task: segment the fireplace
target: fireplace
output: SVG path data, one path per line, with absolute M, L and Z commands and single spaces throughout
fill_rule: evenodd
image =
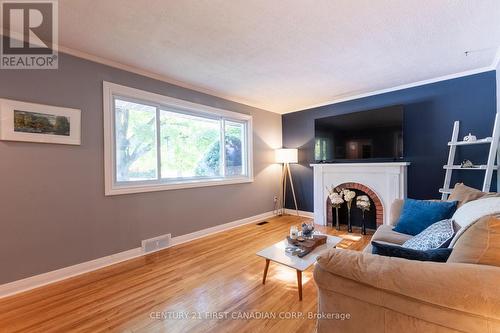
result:
M 331 205 L 328 196 L 328 191 L 331 187 L 344 188 L 348 188 L 360 193 L 362 192 L 370 198 L 373 211 L 369 214 L 375 214 L 373 226 L 376 227 L 382 224 L 387 224 L 390 217 L 390 206 L 395 199 L 401 199 L 406 197 L 406 180 L 408 162 L 390 162 L 388 163 L 362 163 L 312 164 L 314 171 L 314 220 L 316 224 L 325 225 L 334 221 L 332 214 Z M 351 212 L 357 209 L 354 200 Z
M 347 183 L 343 183 L 335 186 L 335 190 L 338 192 L 343 189 L 349 189 L 356 192 L 356 196 L 365 195 L 369 197 L 370 201 L 370 209 L 363 214 L 361 212 L 356 206 L 356 197 L 353 201 L 351 209 L 351 221 L 354 227 L 355 226 L 361 227 L 363 220 L 367 229 L 376 229 L 379 225 L 383 224 L 384 219 L 383 218 L 384 214 L 382 202 L 375 192 L 365 185 L 353 182 L 349 182 Z M 336 223 L 334 215 L 334 211 L 329 197 L 327 197 L 326 206 L 326 224 L 334 226 Z M 339 218 L 340 224 L 347 223 L 347 208 L 345 204 L 339 209 Z

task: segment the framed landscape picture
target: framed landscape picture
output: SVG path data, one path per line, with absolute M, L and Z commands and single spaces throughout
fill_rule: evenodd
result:
M 81 111 L 78 109 L 67 108 L 31 103 L 5 99 L 0 99 L 0 140 L 61 144 L 80 145 L 81 141 Z

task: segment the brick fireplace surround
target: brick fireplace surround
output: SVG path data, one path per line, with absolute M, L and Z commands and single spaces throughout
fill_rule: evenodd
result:
M 357 183 L 353 182 L 349 182 L 347 183 L 343 183 L 336 186 L 336 191 L 340 191 L 341 189 L 345 189 L 358 190 L 364 192 L 374 203 L 376 214 L 376 223 L 377 227 L 383 224 L 384 219 L 383 218 L 384 214 L 382 202 L 381 201 L 375 192 L 374 192 L 368 187 L 362 184 Z M 326 209 L 327 223 L 333 222 L 333 215 L 331 202 L 329 198 L 327 198 Z M 355 203 L 356 197 L 354 200 L 354 205 Z
M 373 200 L 376 210 L 376 222 L 377 226 L 388 223 L 390 218 L 390 206 L 395 199 L 402 199 L 406 197 L 407 168 L 410 164 L 407 162 L 389 162 L 385 163 L 330 163 L 312 164 L 314 172 L 314 222 L 321 225 L 326 225 L 332 213 L 331 208 L 331 204 L 328 197 L 328 190 L 334 186 L 339 189 L 344 188 L 359 190 L 365 193 Z

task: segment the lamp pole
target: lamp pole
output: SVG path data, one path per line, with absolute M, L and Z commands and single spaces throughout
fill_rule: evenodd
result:
M 287 149 L 283 148 L 275 150 L 276 159 L 276 163 L 280 163 L 282 166 L 282 172 L 280 186 L 281 208 L 280 212 L 282 216 L 285 211 L 286 198 L 287 180 L 290 182 L 295 208 L 298 217 L 299 216 L 297 203 L 290 166 L 290 163 L 298 163 L 298 149 Z
M 297 203 L 294 188 L 292 176 L 289 163 L 285 163 L 285 165 L 284 166 L 287 171 L 290 182 L 294 203 L 296 212 L 296 215 L 299 216 Z M 286 180 L 285 182 L 285 193 L 286 191 Z

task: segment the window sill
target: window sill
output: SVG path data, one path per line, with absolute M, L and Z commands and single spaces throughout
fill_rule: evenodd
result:
M 115 185 L 105 189 L 105 195 L 108 196 L 128 194 L 173 190 L 193 188 L 226 185 L 248 183 L 252 183 L 255 179 L 246 177 L 242 177 L 238 178 L 225 179 L 203 180 L 186 181 L 175 183 L 176 182 L 149 184 L 141 184 L 135 185 L 131 184 L 121 185 Z

